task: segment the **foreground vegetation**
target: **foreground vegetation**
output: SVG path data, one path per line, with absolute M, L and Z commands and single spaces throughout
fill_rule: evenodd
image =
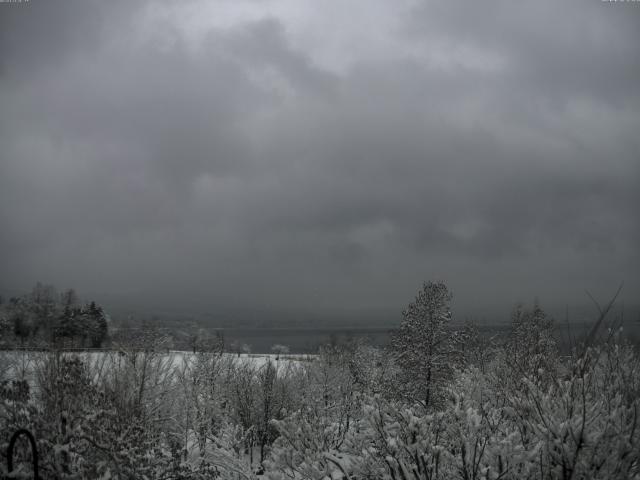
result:
M 38 354 L 5 355 L 0 364 L 0 452 L 3 470 L 9 436 L 20 427 L 30 430 L 37 439 L 41 478 L 284 479 L 392 479 L 396 480 L 475 479 L 640 479 L 640 365 L 637 351 L 612 332 L 597 342 L 597 328 L 567 356 L 560 356 L 552 332 L 552 322 L 539 306 L 515 309 L 510 333 L 505 338 L 484 339 L 471 324 L 457 331 L 451 330 L 450 293 L 442 283 L 426 283 L 404 313 L 404 319 L 387 351 L 358 342 L 322 348 L 314 361 L 293 363 L 274 359 L 261 365 L 224 353 L 221 342 L 198 345 L 198 352 L 178 362 L 165 352 L 161 338 L 139 338 L 137 347 L 90 359 L 55 350 Z M 19 473 L 30 479 L 27 447 L 19 448 Z M 608 309 L 603 307 L 595 327 L 601 328 Z

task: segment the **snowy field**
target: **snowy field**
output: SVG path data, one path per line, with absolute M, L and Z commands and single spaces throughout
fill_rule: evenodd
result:
M 42 366 L 51 353 L 46 351 L 10 350 L 0 352 L 0 381 L 15 379 L 26 379 L 32 387 L 35 383 L 35 376 L 39 366 Z M 219 359 L 223 363 L 236 366 L 247 365 L 257 369 L 261 368 L 270 363 L 280 370 L 291 368 L 296 368 L 304 362 L 313 361 L 317 355 L 299 354 L 245 354 L 224 353 Z M 60 354 L 68 358 L 77 357 L 93 372 L 98 375 L 108 370 L 110 366 L 119 365 L 131 359 L 131 355 L 116 351 L 65 351 Z M 162 365 L 165 370 L 183 371 L 192 365 L 198 356 L 208 357 L 216 354 L 200 353 L 196 354 L 185 351 L 154 352 L 153 357 L 156 362 Z M 137 358 L 141 358 L 143 352 L 136 352 Z

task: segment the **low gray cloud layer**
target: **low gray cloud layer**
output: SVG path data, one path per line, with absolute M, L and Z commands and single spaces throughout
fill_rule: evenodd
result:
M 461 304 L 486 306 L 540 297 L 543 302 L 573 302 L 583 297 L 583 287 L 605 296 L 624 280 L 627 302 L 637 301 L 639 278 L 640 133 L 640 5 L 594 1 L 540 2 L 329 2 L 90 2 L 35 1 L 0 5 L 0 250 L 3 264 L 0 288 L 16 292 L 40 280 L 117 297 L 166 302 L 283 307 L 402 307 L 425 279 L 446 279 Z

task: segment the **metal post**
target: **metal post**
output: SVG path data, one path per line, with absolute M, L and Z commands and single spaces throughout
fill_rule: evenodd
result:
M 35 480 L 39 480 L 38 471 L 38 456 L 36 444 L 35 440 L 33 436 L 28 430 L 24 429 L 20 429 L 15 432 L 11 438 L 9 444 L 7 452 L 7 459 L 8 473 L 11 473 L 13 470 L 13 452 L 15 444 L 17 440 L 20 435 L 26 435 L 30 443 L 32 452 L 33 472 Z

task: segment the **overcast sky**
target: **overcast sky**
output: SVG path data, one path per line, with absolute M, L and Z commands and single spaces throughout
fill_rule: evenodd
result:
M 0 3 L 0 288 L 6 292 L 27 291 L 37 280 L 111 298 L 187 305 L 316 308 L 403 308 L 424 280 L 441 279 L 450 285 L 457 305 L 486 307 L 539 297 L 542 303 L 582 303 L 585 288 L 604 299 L 624 281 L 623 300 L 637 303 L 640 280 L 640 3 L 581 1 L 300 1 L 143 1 L 32 0 L 25 3 Z

